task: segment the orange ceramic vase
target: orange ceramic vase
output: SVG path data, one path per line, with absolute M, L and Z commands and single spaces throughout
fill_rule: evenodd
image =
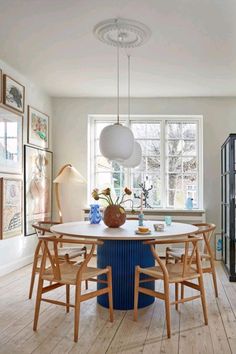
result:
M 108 205 L 104 211 L 103 222 L 104 220 L 105 225 L 111 228 L 117 228 L 124 224 L 126 220 L 126 216 L 124 208 L 119 205 Z

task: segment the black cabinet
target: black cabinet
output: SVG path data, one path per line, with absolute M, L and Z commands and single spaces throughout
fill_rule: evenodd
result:
M 236 240 L 235 229 L 235 204 L 236 170 L 236 134 L 230 134 L 226 141 L 222 146 L 221 151 L 221 218 L 222 240 L 223 243 L 222 252 L 223 261 L 230 281 L 236 281 L 236 274 L 235 251 L 235 244 Z

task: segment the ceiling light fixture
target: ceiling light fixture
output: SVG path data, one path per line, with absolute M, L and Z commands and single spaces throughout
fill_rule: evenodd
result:
M 129 128 L 124 126 L 120 123 L 119 100 L 119 52 L 120 48 L 127 48 L 141 46 L 150 36 L 151 32 L 146 26 L 136 21 L 121 19 L 111 19 L 101 22 L 94 27 L 94 34 L 98 39 L 107 44 L 117 47 L 117 122 L 104 128 L 100 135 L 99 144 L 100 150 L 103 156 L 112 161 L 122 162 L 130 158 L 137 146 L 134 141 L 134 137 L 132 132 Z

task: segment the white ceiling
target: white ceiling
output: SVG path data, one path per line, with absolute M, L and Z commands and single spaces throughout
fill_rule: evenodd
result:
M 140 21 L 149 26 L 152 32 L 151 39 L 142 47 L 130 50 L 131 58 L 131 95 L 138 97 L 177 96 L 236 96 L 236 0 L 91 0 L 0 0 L 0 58 L 5 61 L 36 82 L 52 96 L 91 97 L 110 97 L 116 95 L 116 49 L 102 43 L 93 36 L 93 28 L 98 22 L 109 18 L 122 17 Z M 124 53 L 121 59 L 121 95 L 127 95 L 127 62 Z

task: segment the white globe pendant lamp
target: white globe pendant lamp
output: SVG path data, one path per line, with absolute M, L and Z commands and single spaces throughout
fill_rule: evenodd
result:
M 102 155 L 111 161 L 114 160 L 118 162 L 124 161 L 132 155 L 134 148 L 134 137 L 132 131 L 128 128 L 118 123 L 105 127 L 102 131 L 100 135 L 99 145 Z
M 133 168 L 138 166 L 139 165 L 140 165 L 142 157 L 142 150 L 140 145 L 136 140 L 134 143 L 134 147 L 132 155 L 127 159 L 121 162 L 121 165 L 124 167 L 129 168 Z
M 134 148 L 134 136 L 132 132 L 129 128 L 124 126 L 120 124 L 119 115 L 119 49 L 123 39 L 123 36 L 119 29 L 119 23 L 117 19 L 117 121 L 115 124 L 107 126 L 102 131 L 100 135 L 99 144 L 100 150 L 103 156 L 110 160 L 114 160 L 118 162 L 128 159 L 132 155 Z
M 138 166 L 139 165 L 140 165 L 142 157 L 142 149 L 140 144 L 136 141 L 135 140 L 133 151 L 131 155 L 128 159 L 126 159 L 120 163 L 123 167 L 129 168 L 133 168 Z M 128 55 L 128 117 L 130 120 L 130 55 Z

